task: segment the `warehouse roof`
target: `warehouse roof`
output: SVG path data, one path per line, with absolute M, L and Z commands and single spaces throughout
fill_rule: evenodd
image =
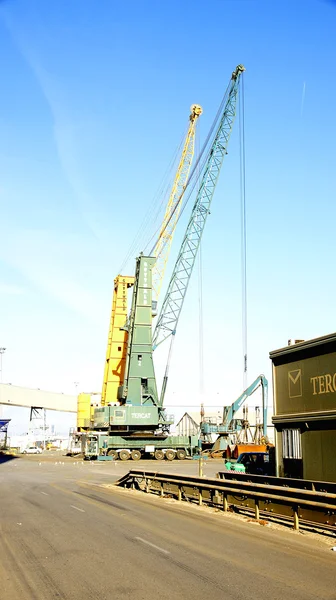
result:
M 331 334 L 293 344 L 270 352 L 269 356 L 274 363 L 284 363 L 323 354 L 327 354 L 336 350 L 336 333 Z M 293 356 L 295 353 L 295 359 Z

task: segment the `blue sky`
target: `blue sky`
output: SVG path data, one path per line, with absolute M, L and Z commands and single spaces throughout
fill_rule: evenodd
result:
M 286 344 L 289 337 L 306 339 L 334 331 L 335 192 L 336 83 L 334 79 L 336 4 L 320 0 L 217 0 L 185 2 L 59 0 L 55 3 L 38 0 L 9 0 L 0 5 L 0 69 L 3 77 L 0 101 L 0 345 L 7 347 L 3 367 L 3 382 L 73 393 L 75 380 L 83 390 L 100 390 L 101 386 L 113 280 L 160 185 L 162 178 L 187 126 L 190 105 L 198 101 L 205 109 L 199 123 L 200 142 L 205 138 L 233 69 L 239 62 L 245 64 L 246 180 L 248 254 L 248 353 L 249 381 L 263 371 L 270 378 L 269 351 Z M 205 399 L 209 404 L 231 403 L 242 389 L 239 158 L 238 127 L 236 123 L 203 240 Z M 166 404 L 194 405 L 199 403 L 198 361 L 198 283 L 195 275 L 189 290 L 176 341 Z M 170 265 L 177 252 L 190 207 L 179 223 Z M 140 241 L 124 271 L 133 274 L 135 254 L 142 249 Z M 157 353 L 158 379 L 164 366 L 164 351 Z

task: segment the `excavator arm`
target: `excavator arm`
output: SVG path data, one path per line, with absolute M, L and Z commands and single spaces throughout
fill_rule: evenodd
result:
M 223 422 L 222 424 L 224 429 L 228 430 L 231 422 L 235 414 L 252 394 L 260 387 L 262 388 L 262 396 L 263 418 L 263 433 L 266 437 L 267 433 L 267 418 L 268 396 L 268 381 L 264 375 L 259 375 L 247 389 L 228 407 L 224 407 L 223 416 Z

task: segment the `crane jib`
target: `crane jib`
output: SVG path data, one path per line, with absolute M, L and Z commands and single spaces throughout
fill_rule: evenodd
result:
M 227 99 L 207 161 L 204 169 L 201 183 L 192 211 L 191 215 L 162 306 L 157 321 L 153 336 L 153 349 L 174 333 L 175 333 L 194 265 L 206 221 L 210 211 L 210 207 L 224 157 L 227 153 L 227 148 L 236 114 L 237 99 L 240 77 L 245 69 L 242 65 L 238 65 L 231 78 Z

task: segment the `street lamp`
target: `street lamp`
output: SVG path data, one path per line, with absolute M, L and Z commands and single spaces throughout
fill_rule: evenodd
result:
M 2 366 L 3 354 L 5 353 L 6 349 L 5 347 L 0 347 L 0 383 L 2 383 L 2 378 L 3 370 Z

